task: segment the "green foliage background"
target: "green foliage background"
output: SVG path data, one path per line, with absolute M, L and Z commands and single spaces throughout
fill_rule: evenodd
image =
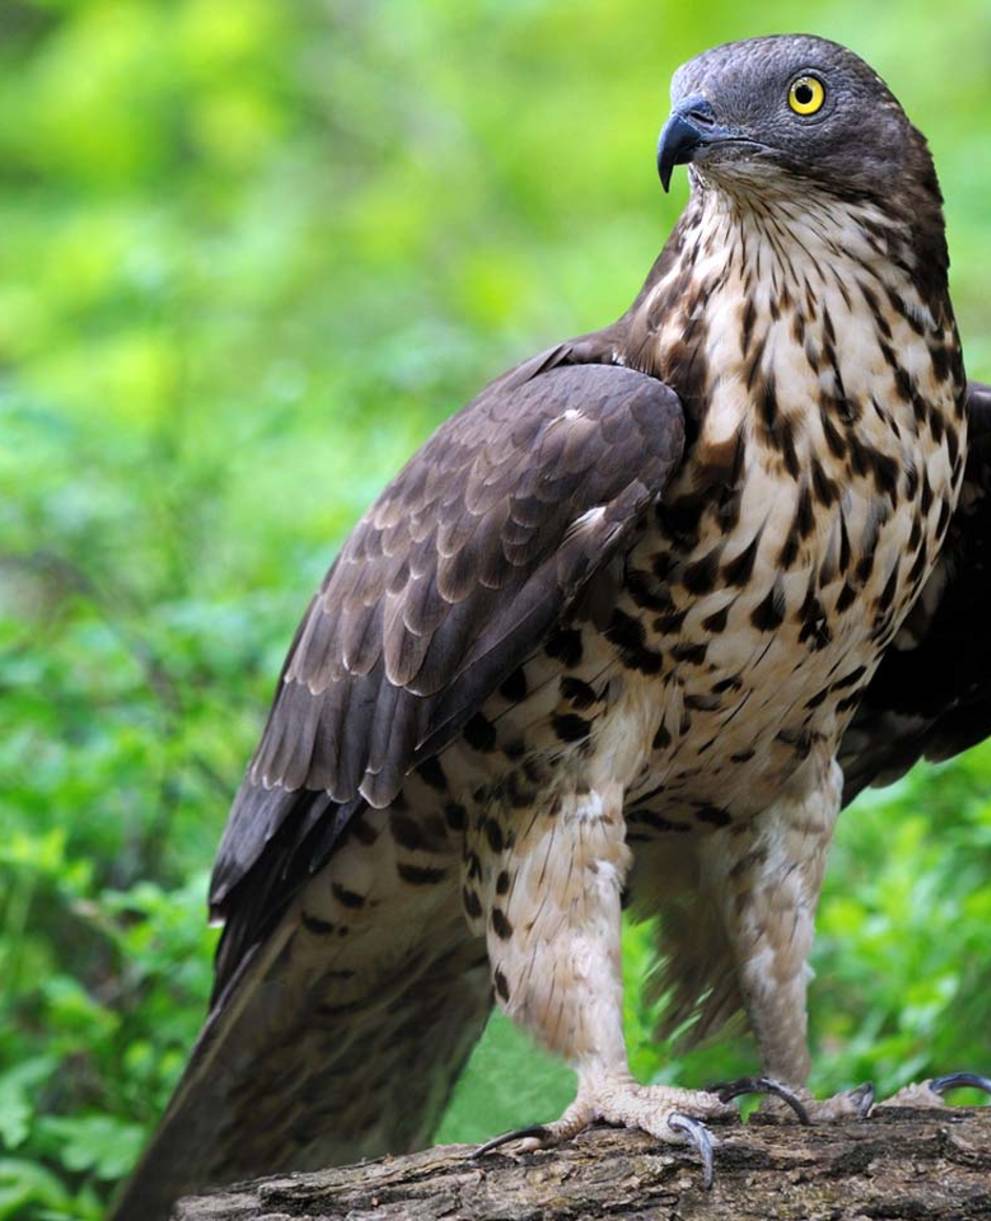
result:
M 946 191 L 957 309 L 972 373 L 991 380 L 991 324 L 985 303 L 991 222 L 991 8 L 986 0 L 955 0 L 954 5 L 826 0 L 813 10 L 779 2 L 606 0 L 0 0 L 0 1216 L 95 1218 L 162 1108 L 203 1015 L 213 939 L 202 918 L 207 870 L 231 795 L 256 736 L 295 620 L 348 527 L 397 465 L 442 418 L 502 368 L 553 340 L 607 322 L 626 306 L 682 204 L 684 183 L 662 198 L 652 156 L 671 70 L 702 47 L 731 38 L 809 26 L 854 46 L 880 69 L 930 136 Z M 866 796 L 842 819 L 821 916 L 813 990 L 816 1086 L 825 1091 L 872 1076 L 884 1090 L 929 1070 L 984 1065 L 991 1059 L 991 751 L 981 748 L 950 767 L 922 769 L 887 793 Z M 469 1140 L 553 1115 L 569 1099 L 570 1077 L 494 1020 L 454 1100 L 441 1136 Z M 656 1045 L 636 986 L 650 968 L 650 930 L 627 930 L 628 1022 L 635 1066 L 643 1078 L 699 1083 L 753 1067 L 750 1045 L 734 1039 L 686 1056 Z

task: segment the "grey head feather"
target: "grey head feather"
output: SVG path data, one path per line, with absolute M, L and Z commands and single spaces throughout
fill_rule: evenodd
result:
M 761 174 L 810 180 L 843 196 L 858 195 L 891 200 L 903 185 L 939 206 L 941 199 L 925 139 L 912 125 L 894 95 L 874 69 L 848 49 L 832 41 L 810 35 L 796 34 L 762 37 L 722 45 L 702 53 L 678 69 L 671 84 L 674 111 L 698 98 L 710 105 L 715 123 L 740 137 L 738 143 L 718 144 L 693 158 L 697 171 L 729 185 L 735 176 Z M 788 103 L 791 83 L 809 74 L 821 82 L 826 94 L 821 108 L 810 114 L 797 114 Z

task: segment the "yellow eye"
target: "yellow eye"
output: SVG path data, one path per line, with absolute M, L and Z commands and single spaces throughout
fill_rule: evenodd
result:
M 790 85 L 788 96 L 789 107 L 796 113 L 803 116 L 813 115 L 821 109 L 825 100 L 825 89 L 823 84 L 817 77 L 806 75 L 798 78 Z

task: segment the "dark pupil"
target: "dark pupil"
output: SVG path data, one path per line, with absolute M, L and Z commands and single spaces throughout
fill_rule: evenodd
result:
M 813 99 L 813 92 L 811 88 L 808 84 L 801 84 L 796 87 L 795 94 L 796 99 L 800 104 L 805 105 L 809 104 Z

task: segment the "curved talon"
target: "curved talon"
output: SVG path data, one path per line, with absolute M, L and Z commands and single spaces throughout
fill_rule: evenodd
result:
M 511 1131 L 494 1138 L 479 1147 L 469 1155 L 470 1159 L 481 1157 L 501 1146 L 516 1140 L 530 1138 L 546 1139 L 550 1133 L 545 1125 L 534 1125 L 529 1127 Z
M 929 1083 L 929 1088 L 941 1097 L 949 1090 L 963 1086 L 979 1089 L 991 1095 L 991 1077 L 984 1076 L 968 1072 L 958 1072 L 931 1079 Z
M 703 1188 L 710 1191 L 714 1182 L 714 1157 L 712 1137 L 705 1125 L 696 1119 L 678 1112 L 674 1112 L 668 1116 L 668 1126 L 673 1130 L 684 1134 L 687 1142 L 697 1150 L 701 1159 L 703 1168 Z
M 775 1079 L 763 1076 L 741 1078 L 729 1083 L 723 1083 L 709 1087 L 710 1091 L 716 1093 L 720 1100 L 726 1103 L 741 1095 L 751 1093 L 773 1095 L 780 1098 L 790 1106 L 801 1124 L 808 1126 L 811 1122 L 808 1112 L 797 1095 Z

